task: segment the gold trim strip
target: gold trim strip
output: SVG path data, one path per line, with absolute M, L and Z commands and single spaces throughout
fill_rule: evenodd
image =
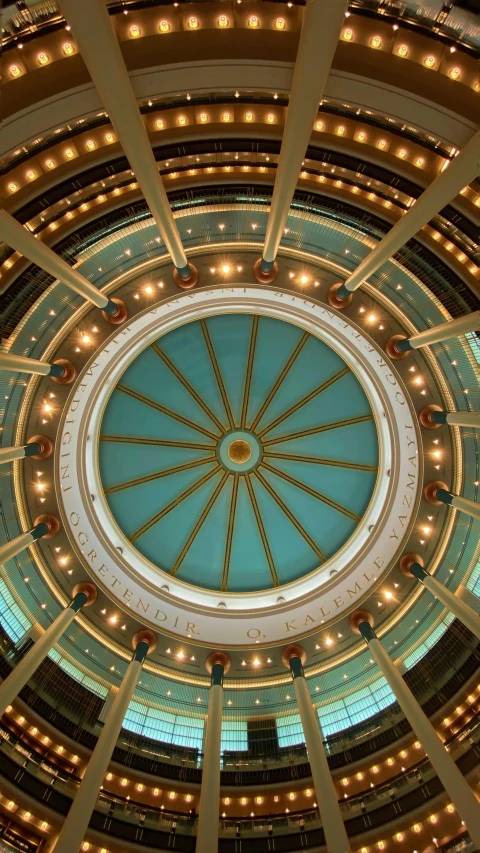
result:
M 252 483 L 250 477 L 245 477 L 250 499 L 255 516 L 265 552 L 272 577 L 273 582 L 275 587 L 280 586 L 278 575 L 276 569 L 266 533 L 258 506 Z
M 164 363 L 171 371 L 178 380 L 191 395 L 193 398 L 215 425 L 222 433 L 224 430 L 224 426 L 188 381 L 180 372 L 178 369 L 165 353 L 161 350 L 157 343 L 153 343 L 151 347 Z
M 174 576 L 178 573 L 179 568 L 199 531 L 206 519 L 218 497 L 225 483 L 229 476 L 229 472 L 225 472 L 222 478 L 214 490 L 189 536 L 170 572 L 170 576 Z
M 262 466 L 271 472 L 277 475 L 291 484 L 302 490 L 341 513 L 347 516 L 358 523 L 360 521 L 360 517 L 313 489 L 307 485 L 302 483 L 289 475 L 262 461 Z
M 309 332 L 305 332 L 297 344 L 273 385 L 258 412 L 250 427 L 251 430 L 255 430 L 263 415 L 269 406 L 272 400 L 303 348 L 309 337 Z
M 261 483 L 285 514 L 290 521 L 296 528 L 317 556 L 324 562 L 328 559 L 327 558 L 309 535 L 301 526 L 295 517 L 259 471 L 257 468 L 254 473 Z
M 259 320 L 259 315 L 254 315 L 252 325 L 250 340 L 247 366 L 245 380 L 243 400 L 240 424 L 241 428 L 245 428 L 248 410 L 249 397 L 250 393 L 253 368 Z
M 217 466 L 189 487 L 163 509 L 153 517 L 150 521 L 146 523 L 140 528 L 129 538 L 132 543 L 142 536 L 149 529 L 184 500 L 198 488 L 205 484 L 212 476 L 220 470 L 219 466 Z
M 167 408 L 128 388 L 122 384 L 118 384 L 115 390 L 119 390 L 128 395 L 172 418 L 197 431 L 198 431 L 212 439 L 217 440 L 219 436 L 211 432 Z
M 350 368 L 346 366 L 339 371 L 291 407 L 285 412 L 264 428 L 259 434 L 260 437 L 274 428 L 280 423 L 285 420 L 291 415 L 297 411 L 337 381 L 350 372 Z
M 210 337 L 207 325 L 204 319 L 200 319 L 200 324 L 204 337 L 205 342 L 220 392 L 231 430 L 235 428 L 235 423 L 228 398 L 223 380 L 216 356 Z
M 195 460 L 167 469 L 166 469 L 141 477 L 104 489 L 106 495 L 115 493 L 119 491 L 149 482 L 190 469 L 216 461 L 216 456 L 214 455 L 200 460 Z
M 232 545 L 235 517 L 237 499 L 239 482 L 239 475 L 234 475 L 232 489 L 230 508 L 228 525 L 223 568 L 221 586 L 221 591 L 226 591 L 228 587 L 228 578 Z
M 100 436 L 100 441 L 103 441 L 115 443 L 122 443 L 143 444 L 147 445 L 171 447 L 185 449 L 215 450 L 215 445 L 197 443 L 193 442 L 186 442 L 167 440 L 163 440 L 122 436 Z
M 291 440 L 295 440 L 299 438 L 355 424 L 365 422 L 369 420 L 373 420 L 373 414 L 369 414 L 339 421 L 332 422 L 309 429 L 287 434 L 286 435 L 263 442 L 264 446 L 285 442 Z
M 378 466 L 366 465 L 359 463 L 354 463 L 341 460 L 336 460 L 325 458 L 284 453 L 265 452 L 264 457 L 274 458 L 302 462 L 316 464 L 322 464 L 328 466 L 347 468 L 374 473 L 378 472 Z

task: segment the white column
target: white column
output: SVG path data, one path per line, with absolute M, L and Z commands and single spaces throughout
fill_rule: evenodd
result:
M 450 426 L 459 426 L 474 429 L 480 429 L 480 413 L 460 411 L 458 412 L 447 412 L 442 410 L 441 407 L 435 404 L 427 404 L 419 413 L 419 418 L 421 425 L 430 430 L 437 429 L 442 425 L 446 424 Z
M 311 699 L 306 680 L 304 675 L 302 662 L 305 658 L 305 653 L 302 647 L 294 645 L 286 648 L 282 655 L 283 662 L 289 665 L 293 679 L 293 683 L 298 709 L 301 719 L 315 791 L 327 848 L 330 853 L 348 853 L 351 849 L 339 804 L 335 787 L 332 779 L 324 746 L 319 721 Z
M 230 660 L 224 652 L 214 652 L 207 659 L 207 669 L 211 675 L 211 680 L 205 736 L 198 824 L 195 853 L 211 853 L 218 848 L 220 794 L 220 766 L 221 734 L 223 710 L 223 677 L 230 667 Z
M 0 210 L 0 239 L 70 288 L 98 307 L 105 310 L 110 305 L 110 313 L 115 313 L 118 307 L 112 302 L 84 277 L 38 238 L 34 235 L 5 210 Z
M 462 188 L 476 178 L 480 171 L 480 131 L 477 131 L 458 155 L 451 160 L 448 165 L 429 186 L 388 233 L 367 256 L 347 279 L 338 292 L 338 297 L 344 298 L 359 287 L 427 223 L 460 192 Z
M 3 565 L 27 548 L 36 538 L 33 531 L 27 531 L 0 546 L 0 565 Z
M 480 329 L 480 311 L 476 311 L 461 317 L 454 319 L 425 330 L 408 338 L 411 348 L 416 349 L 447 340 L 476 331 Z
M 446 412 L 446 421 L 448 425 L 480 429 L 480 413 L 472 412 Z
M 315 119 L 321 102 L 347 8 L 347 0 L 307 0 L 304 19 L 299 41 L 290 97 L 267 228 L 260 272 L 267 273 L 272 269 L 282 237 L 301 169 L 303 159 L 310 140 Z
M 20 459 L 25 457 L 25 446 L 20 446 L 16 447 L 12 446 L 10 447 L 4 447 L 0 448 L 0 464 L 5 464 L 15 460 Z
M 444 788 L 464 823 L 475 846 L 480 849 L 480 804 L 468 783 L 447 751 L 439 737 L 405 682 L 397 668 L 375 634 L 370 623 L 373 619 L 370 614 L 364 612 L 359 618 L 355 629 L 355 619 L 358 614 L 351 614 L 350 623 L 355 630 L 362 634 L 368 645 L 369 651 L 392 689 L 401 708 L 423 748 Z M 368 617 L 370 621 L 363 621 Z
M 399 563 L 400 570 L 407 576 L 416 578 L 419 581 L 480 640 L 480 617 L 469 605 L 450 590 L 436 578 L 428 573 L 423 566 L 423 562 L 419 556 L 415 554 L 405 554 L 401 559 Z
M 0 447 L 0 464 L 5 464 L 26 457 L 33 457 L 34 459 L 43 460 L 49 457 L 53 451 L 53 442 L 44 435 L 36 435 L 29 439 L 26 445 L 6 447 Z
M 451 505 L 456 508 L 460 511 L 476 519 L 480 520 L 480 504 L 472 500 L 459 496 L 452 495 Z
M 183 246 L 158 169 L 120 48 L 105 3 L 97 0 L 60 0 L 59 4 L 62 12 L 73 30 L 73 34 L 87 68 L 121 144 L 178 273 L 184 279 L 188 279 L 191 273 Z M 161 63 L 161 43 L 158 63 Z
M 0 352 L 0 369 L 12 371 L 46 376 L 50 374 L 52 365 L 46 362 L 31 358 L 9 353 Z
M 96 804 L 100 788 L 103 783 L 122 725 L 127 710 L 134 693 L 146 655 L 155 648 L 156 638 L 150 631 L 140 631 L 134 638 L 135 651 L 127 669 L 109 715 L 108 724 L 104 727 L 95 747 L 63 826 L 54 849 L 55 853 L 76 853 L 80 850 L 91 816 Z
M 0 717 L 14 700 L 42 662 L 64 633 L 84 604 L 91 604 L 95 600 L 97 592 L 96 587 L 92 584 L 84 583 L 74 588 L 72 602 L 59 615 L 34 644 L 27 653 L 14 668 L 8 676 L 0 685 Z

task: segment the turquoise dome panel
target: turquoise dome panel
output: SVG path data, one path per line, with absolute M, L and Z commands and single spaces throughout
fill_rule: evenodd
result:
M 271 318 L 239 314 L 228 314 L 188 323 L 158 339 L 131 362 L 113 391 L 104 412 L 99 445 L 99 468 L 106 499 L 118 526 L 144 556 L 165 573 L 194 586 L 226 592 L 252 592 L 285 585 L 310 573 L 334 555 L 350 538 L 364 514 L 375 487 L 378 462 L 378 437 L 369 401 L 359 381 L 340 356 L 323 341 L 293 325 Z

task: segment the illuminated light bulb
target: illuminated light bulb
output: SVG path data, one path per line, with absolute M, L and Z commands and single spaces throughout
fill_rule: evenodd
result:
M 415 160 L 415 165 L 419 168 L 423 167 L 423 166 L 425 162 L 424 158 L 420 157 Z
M 325 642 L 327 646 L 331 646 L 333 644 L 333 640 L 329 637 L 327 637 Z
M 458 80 L 461 76 L 461 72 L 460 68 L 456 67 L 450 69 L 449 74 L 450 78 L 454 80 Z
M 95 148 L 95 142 L 92 140 L 88 140 L 86 143 L 86 147 L 90 150 L 96 149 Z
M 46 163 L 47 168 L 52 169 L 55 167 L 55 163 L 52 159 L 48 159 L 47 158 Z
M 435 63 L 435 57 L 431 55 L 425 57 L 424 62 L 425 67 L 430 68 L 430 69 L 434 67 Z
M 140 28 L 136 25 L 132 25 L 129 30 L 131 38 L 138 38 L 141 34 Z
M 111 624 L 116 624 L 117 620 L 117 617 L 115 616 L 113 616 L 109 618 L 110 625 Z
M 336 128 L 336 134 L 340 136 L 343 136 L 345 133 L 345 127 L 342 125 L 341 125 Z
M 9 182 L 8 188 L 11 193 L 16 192 L 18 189 L 18 185 L 13 182 L 11 182 L 10 184 Z
M 366 136 L 365 132 L 361 131 L 357 136 L 357 140 L 361 142 L 364 142 L 366 138 Z
M 74 48 L 72 44 L 70 43 L 65 43 L 63 46 L 63 51 L 65 55 L 69 56 L 73 54 L 74 52 Z
M 48 823 L 46 821 L 42 821 L 41 826 L 41 827 L 43 830 L 47 830 L 49 827 Z
M 47 54 L 43 52 L 41 52 L 37 57 L 39 64 L 44 65 L 48 64 L 49 60 L 49 58 Z
M 225 15 L 221 15 L 218 19 L 217 23 L 219 27 L 224 28 L 228 27 L 229 23 L 228 19 Z
M 267 122 L 270 123 L 274 123 L 275 121 L 275 115 L 271 113 L 270 112 L 267 116 Z
M 342 181 L 338 180 L 336 181 L 335 182 L 335 186 L 339 188 L 341 188 L 343 184 L 342 185 Z
M 202 112 L 199 117 L 200 121 L 203 123 L 207 122 L 208 120 L 208 115 L 204 112 Z
M 278 30 L 284 30 L 286 25 L 285 19 L 281 17 L 280 17 L 275 20 L 275 28 Z
M 193 16 L 191 16 L 188 21 L 188 25 L 190 29 L 197 29 L 199 26 L 199 22 L 197 18 Z
M 169 793 L 169 797 L 172 801 L 173 800 L 176 798 L 176 793 L 172 791 L 170 792 Z
M 364 777 L 364 774 L 362 772 L 358 772 L 356 775 L 357 780 L 362 781 Z
M 408 48 L 406 45 L 402 44 L 397 49 L 397 54 L 398 56 L 403 58 L 407 57 L 408 53 Z
M 446 806 L 446 810 L 450 813 L 453 813 L 455 810 L 453 804 L 452 805 L 451 803 Z
M 163 33 L 169 32 L 170 28 L 170 23 L 166 20 L 161 20 L 159 24 L 159 30 L 162 34 Z
M 71 148 L 67 148 L 65 151 L 65 156 L 69 159 L 73 158 L 74 157 L 74 153 L 72 149 Z
M 179 125 L 184 126 L 186 123 L 186 117 L 182 115 L 178 117 L 177 121 Z
M 373 48 L 377 49 L 381 47 L 382 43 L 381 39 L 378 35 L 371 38 L 370 42 L 370 46 Z
M 341 37 L 345 40 L 350 41 L 353 39 L 353 30 L 350 28 L 346 28 L 343 32 Z
M 438 819 L 436 815 L 431 815 L 429 818 L 430 822 L 436 824 Z
M 249 27 L 254 28 L 258 28 L 260 21 L 259 23 L 259 18 L 255 15 L 251 15 L 248 20 L 248 23 Z
M 387 590 L 384 594 L 384 597 L 388 600 L 392 599 L 393 595 L 392 592 L 388 591 Z
M 18 65 L 14 64 L 10 66 L 9 71 L 10 74 L 12 78 L 18 78 L 22 73 L 21 69 Z
M 371 323 L 376 321 L 376 316 L 373 314 L 371 314 L 367 317 L 367 321 Z
M 26 175 L 29 180 L 32 180 L 36 178 L 36 173 L 32 170 L 31 169 L 27 171 Z
M 222 271 L 224 274 L 228 274 L 230 271 L 230 267 L 228 264 L 224 264 L 222 267 Z M 259 665 L 257 664 L 259 663 L 258 660 L 256 664 L 255 663 L 255 661 L 254 660 L 254 665 Z
M 302 284 L 304 284 L 308 283 L 309 278 L 305 275 L 302 275 L 300 280 Z
M 247 112 L 245 115 L 245 121 L 250 122 L 253 120 L 253 113 L 251 112 Z
M 324 123 L 320 120 L 315 123 L 315 129 L 318 131 L 323 131 L 324 127 Z
M 121 785 L 125 787 L 126 785 L 127 787 L 128 782 L 129 781 L 125 778 L 124 777 L 121 781 Z
M 222 121 L 225 122 L 229 122 L 231 119 L 231 114 L 227 112 L 224 112 L 222 115 Z
M 405 158 L 407 154 L 406 150 L 402 148 L 397 151 L 397 155 L 400 159 L 404 159 Z

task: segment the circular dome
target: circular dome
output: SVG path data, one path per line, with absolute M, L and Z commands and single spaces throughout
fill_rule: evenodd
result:
M 100 432 L 99 465 L 104 494 L 118 527 L 142 555 L 165 573 L 200 588 L 234 592 L 249 592 L 281 586 L 303 577 L 331 558 L 353 534 L 369 503 L 376 483 L 379 449 L 375 420 L 368 398 L 353 371 L 326 342 L 294 325 L 274 318 L 249 314 L 225 314 L 187 323 L 157 339 L 133 360 L 116 385 L 105 408 Z

